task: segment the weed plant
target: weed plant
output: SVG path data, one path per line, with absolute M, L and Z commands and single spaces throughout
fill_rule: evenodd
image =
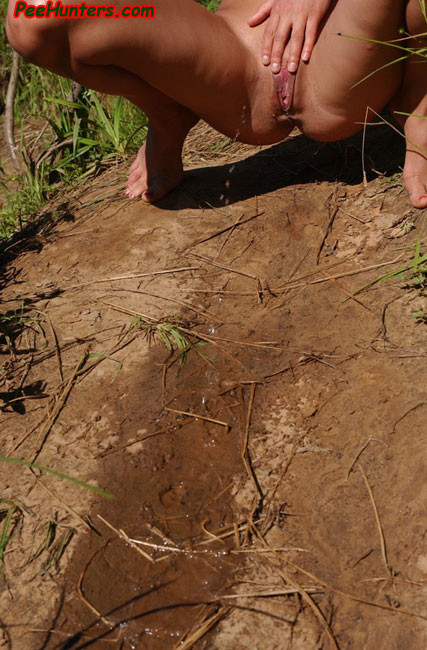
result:
M 220 0 L 197 0 L 199 3 L 209 10 L 215 12 L 220 4 Z
M 129 330 L 140 330 L 145 334 L 150 344 L 156 337 L 164 344 L 171 356 L 172 356 L 176 350 L 179 361 L 179 365 L 183 365 L 187 358 L 188 353 L 193 350 L 203 359 L 212 365 L 213 362 L 211 358 L 201 352 L 200 348 L 205 347 L 208 343 L 201 341 L 191 341 L 189 336 L 184 334 L 183 329 L 187 332 L 187 328 L 184 328 L 184 324 L 176 317 L 167 318 L 156 321 L 136 315 L 132 320 Z
M 421 295 L 425 295 L 427 288 L 427 252 L 423 252 L 422 245 L 425 220 L 423 220 L 419 234 L 414 244 L 408 250 L 412 256 L 411 260 L 398 268 L 377 278 L 354 293 L 356 295 L 369 288 L 379 283 L 392 278 L 397 279 L 407 290 L 416 289 Z M 427 323 L 427 313 L 423 310 L 413 312 L 412 317 L 418 323 Z
M 22 303 L 19 309 L 13 310 L 6 312 L 0 312 L 0 346 L 5 344 L 12 350 L 14 341 L 20 334 L 25 327 L 31 327 L 34 325 L 40 329 L 40 326 L 37 318 L 28 315 L 24 303 Z
M 147 117 L 135 106 L 123 98 L 102 96 L 91 90 L 85 88 L 76 102 L 69 102 L 71 82 L 50 72 L 21 61 L 15 104 L 15 135 L 21 154 L 23 170 L 21 174 L 7 174 L 5 158 L 0 159 L 0 240 L 9 238 L 14 232 L 23 228 L 28 221 L 32 220 L 44 204 L 61 188 L 69 187 L 98 172 L 107 164 L 137 150 L 144 141 L 147 128 Z M 12 52 L 6 38 L 4 22 L 7 2 L 0 0 L 0 81 L 6 79 L 11 66 Z
M 0 509 L 0 520 L 1 524 L 0 533 L 0 575 L 3 575 L 4 557 L 7 545 L 8 545 L 17 529 L 18 525 L 23 514 L 21 508 L 11 501 L 4 499 L 0 499 L 0 503 L 5 503 L 8 507 L 5 509 Z
M 21 61 L 15 107 L 15 131 L 23 162 L 23 174 L 7 174 L 4 169 L 6 162 L 0 158 L 0 240 L 7 240 L 14 232 L 23 228 L 27 222 L 32 220 L 46 202 L 61 188 L 76 184 L 103 169 L 105 165 L 137 150 L 144 141 L 147 130 L 147 118 L 138 108 L 123 98 L 102 96 L 86 88 L 75 103 L 69 101 L 71 82 L 50 72 Z M 7 41 L 5 30 L 6 0 L 0 0 L 0 83 L 7 78 L 12 63 L 12 51 Z M 219 4 L 219 0 L 196 0 L 210 10 L 215 11 Z
M 77 183 L 98 172 L 107 164 L 137 150 L 144 140 L 147 129 L 147 119 L 138 108 L 123 98 L 102 96 L 86 88 L 76 102 L 69 102 L 71 86 L 70 82 L 54 74 L 21 61 L 17 94 L 15 100 L 15 128 L 22 155 L 24 171 L 19 175 L 9 175 L 4 171 L 5 161 L 0 158 L 0 240 L 7 240 L 14 232 L 23 228 L 58 190 Z M 5 31 L 6 0 L 0 0 L 0 81 L 6 78 L 11 66 L 12 51 L 7 42 Z M 403 60 L 415 55 L 427 59 L 427 48 L 418 46 L 414 37 L 412 46 L 410 40 L 386 44 L 396 49 L 396 60 Z M 220 0 L 196 0 L 210 11 L 216 11 Z M 422 11 L 427 23 L 426 0 L 419 0 Z

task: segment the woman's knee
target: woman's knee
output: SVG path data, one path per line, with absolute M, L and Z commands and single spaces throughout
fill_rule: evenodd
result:
M 37 64 L 43 45 L 38 22 L 24 17 L 14 17 L 11 8 L 12 2 L 10 2 L 9 9 L 6 21 L 6 34 L 10 44 L 16 51 L 20 53 L 25 60 Z
M 66 33 L 67 21 L 29 19 L 24 16 L 15 17 L 13 13 L 14 9 L 13 0 L 10 0 L 6 23 L 6 33 L 10 44 L 26 61 L 60 74 L 67 76 L 68 69 L 67 65 L 68 41 Z

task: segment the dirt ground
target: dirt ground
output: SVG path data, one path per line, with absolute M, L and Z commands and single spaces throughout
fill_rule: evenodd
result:
M 45 215 L 41 227 L 2 251 L 2 313 L 21 315 L 0 339 L 1 454 L 51 468 L 114 495 L 113 499 L 30 467 L 1 462 L 1 504 L 4 550 L 0 600 L 0 647 L 16 650 L 82 648 L 245 650 L 385 649 L 420 650 L 427 645 L 426 453 L 425 449 L 427 327 L 411 315 L 427 308 L 424 292 L 408 284 L 409 275 L 377 279 L 410 263 L 422 229 L 423 213 L 411 209 L 396 173 L 401 154 L 399 138 L 382 126 L 373 127 L 364 154 L 370 182 L 362 184 L 360 136 L 340 144 L 313 144 L 298 134 L 279 146 L 258 149 L 235 145 L 199 125 L 185 150 L 189 166 L 183 186 L 154 207 L 122 198 L 125 167 L 112 169 L 73 193 L 61 195 Z M 176 349 L 176 330 L 185 337 L 186 359 L 182 364 Z M 176 351 L 171 357 L 159 334 L 167 331 Z

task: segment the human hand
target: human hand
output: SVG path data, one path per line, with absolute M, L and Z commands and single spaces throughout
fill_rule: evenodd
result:
M 301 60 L 305 62 L 309 61 L 313 47 L 317 39 L 319 25 L 331 3 L 331 0 L 266 0 L 248 22 L 250 27 L 255 27 L 268 18 L 264 32 L 262 48 L 262 61 L 264 65 L 271 65 L 272 72 L 277 73 L 283 68 L 287 68 L 289 72 L 295 73 Z M 285 48 L 289 42 L 289 47 L 285 54 Z

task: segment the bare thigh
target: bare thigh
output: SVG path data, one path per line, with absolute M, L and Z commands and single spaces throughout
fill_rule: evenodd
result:
M 124 71 L 127 89 L 132 79 L 137 93 L 139 79 L 142 83 L 140 91 L 148 84 L 176 102 L 190 109 L 220 131 L 230 136 L 250 139 L 255 120 L 252 114 L 253 74 L 251 67 L 252 55 L 244 43 L 221 17 L 208 12 L 192 0 L 159 0 L 156 4 L 156 16 L 154 20 L 83 20 L 69 34 L 71 57 L 69 75 L 99 90 L 108 90 L 100 87 L 100 73 L 108 67 L 111 72 L 110 82 L 115 78 L 117 82 L 117 92 L 123 94 L 120 81 L 120 70 Z M 110 86 L 108 92 L 114 92 Z
M 315 139 L 326 140 L 340 139 L 358 131 L 366 116 L 367 106 L 378 112 L 391 100 L 401 82 L 404 67 L 400 62 L 387 65 L 401 56 L 401 52 L 389 46 L 370 42 L 365 39 L 388 41 L 398 37 L 398 28 L 404 24 L 405 0 L 338 0 L 327 18 L 313 53 L 311 62 L 303 72 L 304 105 L 301 122 L 305 134 Z M 387 66 L 363 82 L 363 78 L 383 66 Z

